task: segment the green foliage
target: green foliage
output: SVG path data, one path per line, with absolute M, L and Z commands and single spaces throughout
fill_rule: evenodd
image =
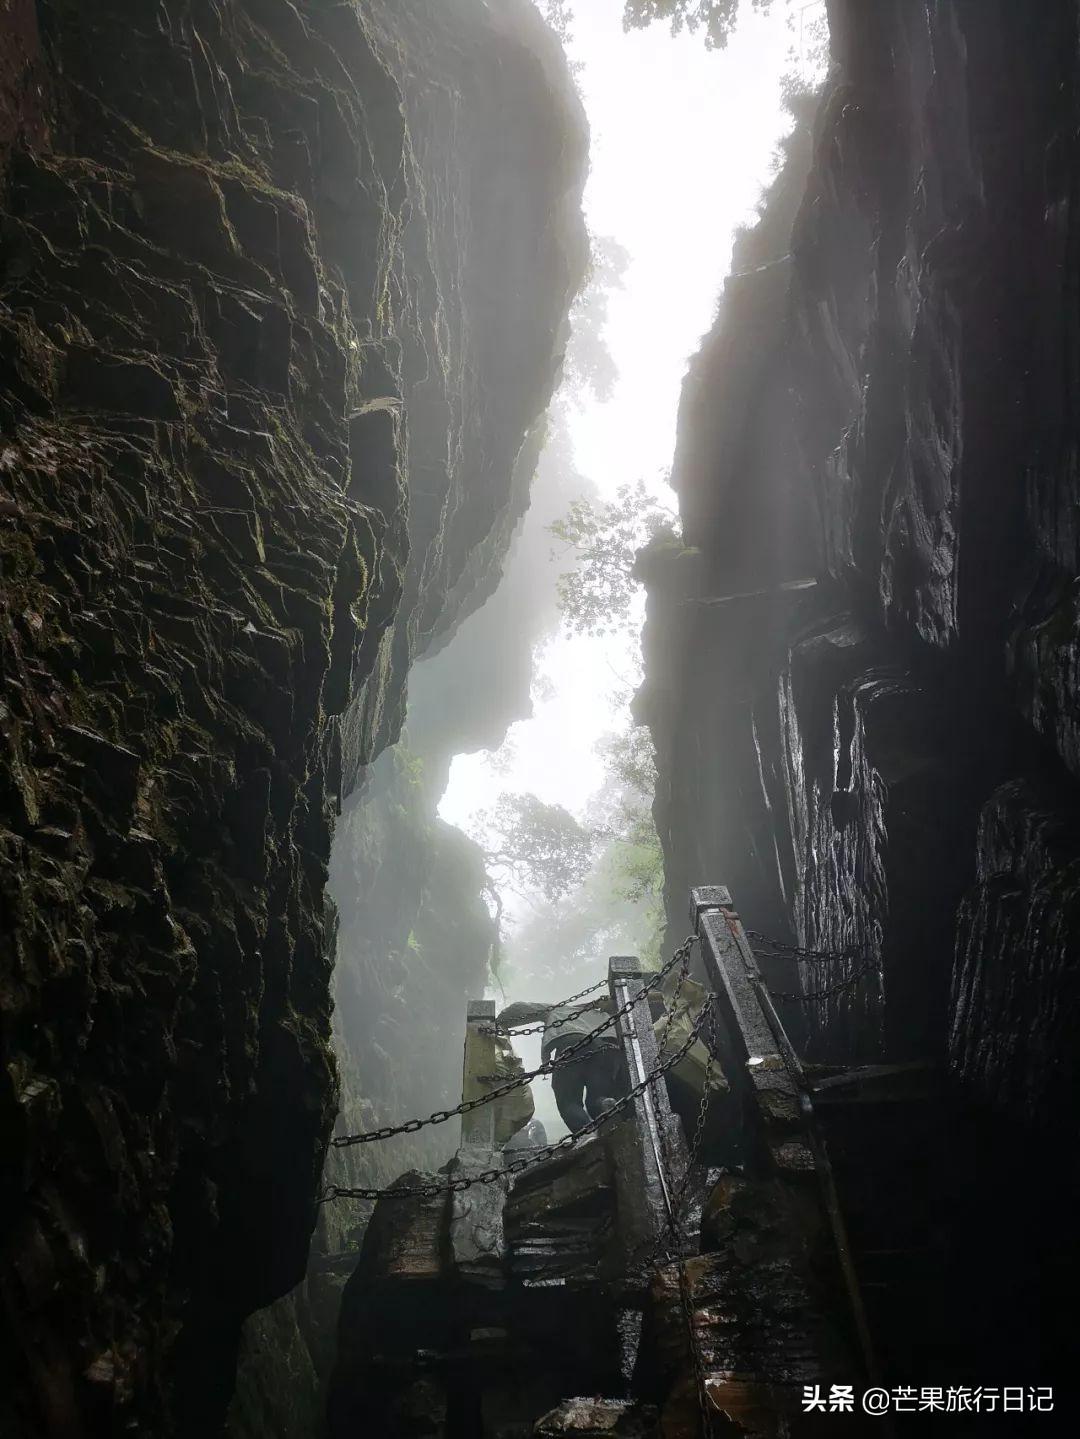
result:
M 531 795 L 508 795 L 490 815 L 479 816 L 489 834 L 499 831 L 506 837 L 509 856 L 519 862 L 507 872 L 514 883 L 532 883 L 531 918 L 513 930 L 497 957 L 501 984 L 512 974 L 516 987 L 523 979 L 552 991 L 574 989 L 601 972 L 608 954 L 637 953 L 647 965 L 658 965 L 664 924 L 663 895 L 663 857 L 650 809 L 657 779 L 650 735 L 645 727 L 607 736 L 598 746 L 610 780 L 583 825 L 557 806 L 545 806 Z M 536 875 L 549 869 L 553 851 L 558 854 L 555 871 L 559 882 L 544 889 L 535 883 Z M 506 856 L 489 855 L 493 867 Z
M 573 20 L 573 9 L 572 0 L 536 0 L 545 19 L 560 41 L 565 52 L 569 50 L 573 42 L 572 24 Z M 574 59 L 567 54 L 566 61 L 573 84 L 577 87 L 578 79 L 583 67 L 582 62 Z
M 792 45 L 789 53 L 792 64 L 786 74 L 781 77 L 781 97 L 798 119 L 794 104 L 810 93 L 816 100 L 829 66 L 831 44 L 826 0 L 810 0 L 795 8 L 788 21 L 789 29 L 792 33 Z
M 572 9 L 569 0 L 543 0 L 540 7 L 546 21 L 564 44 L 570 43 L 571 35 Z
M 487 865 L 502 877 L 504 883 L 535 888 L 551 903 L 582 882 L 591 867 L 597 843 L 596 833 L 582 825 L 563 806 L 547 804 L 530 794 L 503 793 L 492 810 L 479 812 L 475 818 L 475 835 L 484 850 Z
M 732 270 L 736 273 L 752 270 L 781 259 L 789 252 L 793 226 L 804 197 L 813 149 L 813 127 L 819 99 L 818 92 L 801 87 L 795 82 L 784 98 L 784 104 L 794 122 L 792 130 L 780 141 L 775 153 L 773 178 L 758 204 L 758 220 L 750 227 L 742 227 L 736 232 L 733 251 Z
M 626 837 L 617 837 L 618 849 L 614 863 L 618 893 L 633 903 L 654 901 L 663 885 L 663 867 L 661 846 L 650 816 L 644 812 L 639 812 Z
M 612 782 L 608 794 L 608 831 L 611 841 L 611 872 L 615 895 L 641 910 L 649 938 L 639 949 L 642 958 L 659 957 L 659 944 L 664 925 L 663 897 L 664 881 L 663 852 L 651 813 L 657 778 L 655 754 L 648 728 L 636 725 L 623 732 L 606 736 L 597 746 Z
M 418 788 L 423 784 L 425 769 L 423 759 L 419 756 L 412 753 L 403 742 L 399 742 L 394 751 L 396 761 L 400 774 L 411 787 Z
M 623 787 L 635 795 L 651 800 L 655 791 L 657 776 L 654 750 L 650 732 L 646 726 L 636 725 L 620 733 L 610 733 L 599 741 L 596 747 L 609 774 Z
M 588 391 L 600 402 L 611 400 L 618 372 L 604 337 L 610 290 L 623 287 L 625 273 L 630 261 L 629 252 L 611 236 L 593 236 L 591 242 L 591 259 L 589 279 L 575 303 L 571 316 L 571 335 L 564 362 L 564 382 L 572 394 L 580 398 Z
M 608 955 L 617 953 L 646 955 L 656 948 L 656 926 L 648 906 L 627 899 L 620 881 L 621 846 L 611 841 L 598 852 L 597 861 L 582 884 L 559 902 L 540 904 L 507 941 L 506 948 L 516 987 L 525 978 L 538 993 L 548 992 L 557 997 L 604 975 Z
M 551 533 L 575 559 L 575 566 L 558 577 L 556 595 L 566 623 L 572 631 L 602 635 L 616 633 L 628 624 L 637 583 L 633 574 L 637 551 L 665 531 L 674 532 L 675 517 L 649 494 L 642 480 L 618 487 L 616 500 L 597 505 L 585 500 L 573 500 L 567 514 L 549 527 Z
M 677 34 L 685 28 L 693 32 L 703 30 L 707 48 L 723 48 L 736 23 L 739 9 L 739 0 L 625 0 L 623 24 L 626 30 L 643 28 L 657 21 L 664 20 L 669 21 L 672 34 Z M 753 0 L 754 9 L 766 11 L 771 8 L 772 0 Z

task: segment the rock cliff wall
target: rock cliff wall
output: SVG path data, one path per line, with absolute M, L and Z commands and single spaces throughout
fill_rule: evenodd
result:
M 0 916 L 2 1189 L 0 1429 L 11 1436 L 214 1433 L 225 1411 L 240 1321 L 301 1279 L 336 1086 L 331 1047 L 331 932 L 324 901 L 334 808 L 358 767 L 397 733 L 409 660 L 489 590 L 529 486 L 523 439 L 546 405 L 585 248 L 578 209 L 585 140 L 580 110 L 551 40 L 526 4 L 163 0 L 159 3 L 7 5 L 0 19 L 0 667 Z
M 1077 11 L 1068 2 L 1029 7 L 953 0 L 928 6 L 832 0 L 833 67 L 817 114 L 812 161 L 790 239 L 756 255 L 727 286 L 718 323 L 692 366 L 683 399 L 675 471 L 687 546 L 642 555 L 650 592 L 646 682 L 637 702 L 659 748 L 658 826 L 666 849 L 670 933 L 682 935 L 689 884 L 728 883 L 747 923 L 776 937 L 860 956 L 828 971 L 835 982 L 870 961 L 874 971 L 821 1003 L 784 1005 L 784 1017 L 811 1057 L 826 1060 L 929 1058 L 948 1067 L 957 1170 L 934 1175 L 949 1256 L 948 1361 L 1011 1362 L 1029 1374 L 1061 1363 L 1061 1335 L 1032 1317 L 1056 1311 L 1077 1276 L 1060 1252 L 1078 1177 L 1058 1138 L 1076 1105 L 1076 1034 L 1080 1021 L 1077 799 L 1078 510 L 1075 342 L 1077 261 Z M 990 1145 L 1017 1183 L 994 1222 L 987 1209 Z M 776 990 L 799 987 L 793 965 L 766 962 Z
M 406 731 L 398 743 L 381 754 L 347 801 L 335 830 L 329 885 L 338 913 L 334 1046 L 341 1078 L 338 1132 L 364 1131 L 458 1103 L 466 1002 L 484 993 L 495 932 L 484 893 L 488 877 L 482 853 L 465 835 L 436 818 L 454 754 L 500 746 L 510 723 L 531 713 L 532 647 L 558 620 L 554 581 L 562 563 L 553 559 L 547 526 L 589 487 L 575 469 L 565 427 L 556 416 L 544 434 L 531 437 L 540 450 L 526 514 L 520 522 L 493 594 L 437 642 L 410 672 Z M 250 1320 L 244 1329 L 238 1391 L 231 1408 L 229 1433 L 235 1439 L 260 1435 L 271 1421 L 283 1439 L 305 1439 L 318 1432 L 340 1298 L 372 1205 L 343 1201 L 322 1209 L 305 1282 L 295 1292 Z M 460 1126 L 453 1122 L 371 1146 L 331 1152 L 324 1175 L 327 1182 L 368 1186 L 388 1183 L 410 1168 L 434 1169 L 455 1151 Z
M 331 889 L 338 911 L 336 1049 L 352 1079 L 345 1087 L 352 1108 L 341 1116 L 341 1128 L 368 1128 L 421 1114 L 459 1099 L 466 1002 L 483 994 L 495 935 L 483 895 L 488 875 L 481 850 L 466 836 L 436 818 L 455 754 L 499 747 L 510 724 L 531 713 L 532 646 L 558 621 L 554 562 L 547 527 L 586 486 L 574 470 L 565 430 L 556 424 L 540 453 L 529 503 L 494 593 L 411 671 L 406 734 L 367 770 L 362 787 L 347 801 L 336 831 L 331 868 Z M 424 1135 L 435 1147 L 421 1153 L 391 1145 L 379 1148 L 380 1172 L 393 1177 L 411 1164 L 441 1162 L 457 1148 L 457 1124 Z

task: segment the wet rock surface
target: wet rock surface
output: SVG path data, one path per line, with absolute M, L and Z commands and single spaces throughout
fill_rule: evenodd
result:
M 588 1140 L 580 1147 L 490 1186 L 471 1213 L 462 1200 L 475 1202 L 477 1190 L 423 1197 L 383 1195 L 365 1231 L 361 1254 L 342 1297 L 337 1360 L 328 1394 L 328 1434 L 343 1439 L 367 1424 L 379 1433 L 490 1434 L 495 1439 L 525 1439 L 534 1432 L 636 1434 L 650 1431 L 637 1406 L 609 1405 L 595 1398 L 561 1406 L 568 1395 L 613 1395 L 623 1391 L 617 1329 L 617 1297 L 598 1278 L 610 1243 L 612 1191 L 611 1157 L 602 1141 Z M 436 1185 L 469 1169 L 478 1152 L 467 1146 L 439 1173 L 408 1171 L 390 1186 Z M 483 1215 L 498 1206 L 497 1226 L 488 1228 Z
M 641 1381 L 646 1394 L 666 1403 L 665 1422 L 677 1423 L 679 1415 L 692 1433 L 697 1402 L 682 1293 L 695 1315 L 694 1330 L 704 1371 L 716 1375 L 718 1385 L 735 1379 L 766 1393 L 772 1387 L 787 1398 L 778 1404 L 759 1398 L 763 1410 L 797 1413 L 799 1388 L 823 1372 L 838 1372 L 852 1365 L 841 1338 L 823 1323 L 821 1297 L 814 1292 L 821 1283 L 810 1262 L 813 1232 L 806 1220 L 813 1204 L 792 1191 L 780 1184 L 726 1177 L 713 1188 L 702 1217 L 704 1252 L 679 1266 L 667 1265 L 657 1270 L 646 1310 Z
M 649 1439 L 657 1433 L 655 1410 L 625 1401 L 581 1398 L 569 1400 L 537 1421 L 532 1433 L 541 1436 L 601 1435 L 623 1436 L 627 1439 Z
M 329 885 L 338 913 L 335 976 L 334 1046 L 340 1077 L 338 1132 L 358 1132 L 458 1103 L 461 1091 L 461 1060 L 466 1007 L 485 987 L 488 960 L 497 937 L 484 895 L 487 879 L 483 854 L 469 838 L 436 818 L 453 754 L 499 746 L 511 721 L 530 714 L 531 647 L 556 618 L 548 525 L 586 485 L 573 466 L 564 431 L 557 425 L 545 436 L 526 514 L 516 529 L 497 592 L 430 648 L 410 672 L 406 728 L 398 742 L 369 765 L 336 823 Z M 232 1405 L 229 1433 L 237 1439 L 260 1434 L 266 1394 L 280 1389 L 277 1354 L 282 1334 L 289 1334 L 290 1369 L 311 1369 L 310 1412 L 321 1413 L 320 1388 L 331 1372 L 341 1290 L 357 1253 L 371 1205 L 358 1200 L 323 1207 L 314 1237 L 307 1280 L 294 1294 L 247 1322 L 242 1338 L 241 1391 Z M 453 1122 L 359 1148 L 331 1151 L 324 1172 L 325 1181 L 360 1186 L 387 1184 L 408 1168 L 433 1168 L 451 1157 L 459 1130 Z M 294 1402 L 295 1386 L 281 1396 L 284 1411 Z
M 330 994 L 332 935 L 324 900 L 334 808 L 356 769 L 397 732 L 410 656 L 462 617 L 491 584 L 528 490 L 526 435 L 546 403 L 584 246 L 576 213 L 584 132 L 564 74 L 534 47 L 527 6 L 315 4 L 299 9 L 281 0 L 79 6 L 52 0 L 0 16 L 0 625 L 2 1036 L 3 1359 L 0 1363 L 0 1428 L 13 1435 L 215 1433 L 229 1394 L 240 1321 L 303 1277 L 322 1157 L 335 1106 Z M 519 262 L 521 233 L 529 234 L 529 273 Z
M 922 1182 L 932 1197 L 933 1261 L 948 1277 L 947 1362 L 962 1371 L 999 1354 L 1030 1373 L 1060 1363 L 1061 1336 L 1026 1322 L 1069 1292 L 1057 1254 L 1078 1174 L 1055 1139 L 1075 1103 L 1074 1049 L 1080 1010 L 1075 981 L 1077 631 L 1074 316 L 1077 69 L 1074 6 L 1049 4 L 1036 16 L 1010 4 L 829 4 L 834 62 L 815 123 L 812 160 L 800 178 L 804 199 L 785 240 L 744 240 L 719 318 L 686 382 L 674 475 L 684 519 L 685 548 L 657 547 L 639 562 L 649 588 L 645 684 L 636 702 L 657 743 L 660 777 L 656 813 L 667 861 L 669 938 L 681 936 L 690 884 L 728 883 L 746 923 L 775 937 L 853 957 L 814 968 L 762 953 L 767 982 L 781 994 L 837 989 L 811 1002 L 780 1001 L 781 1015 L 803 1050 L 816 1061 L 938 1060 L 948 1072 L 952 1159 Z M 982 1223 L 977 1153 L 996 1133 L 1028 1175 L 1005 1238 Z M 918 1298 L 894 1302 L 893 1356 L 913 1353 Z M 990 1249 L 1009 1313 L 988 1326 Z

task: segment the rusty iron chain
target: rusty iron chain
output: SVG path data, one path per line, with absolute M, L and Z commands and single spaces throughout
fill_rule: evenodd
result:
M 434 1111 L 426 1118 L 414 1118 L 397 1125 L 389 1125 L 360 1134 L 334 1136 L 329 1146 L 339 1149 L 367 1143 L 380 1142 L 398 1135 L 414 1133 L 427 1126 L 446 1122 L 455 1117 L 466 1114 L 509 1093 L 582 1057 L 581 1052 L 599 1036 L 608 1030 L 656 987 L 677 963 L 684 962 L 697 938 L 695 934 L 684 940 L 664 966 L 649 978 L 639 991 L 599 1025 L 533 1070 L 527 1071 L 477 1097 L 460 1103 L 454 1107 Z
M 607 1125 L 653 1083 L 683 1058 L 699 1035 L 709 1006 L 706 1002 L 696 1017 L 689 1033 L 681 1045 L 664 1063 L 653 1070 L 608 1109 L 579 1129 L 529 1155 L 500 1166 L 459 1178 L 449 1177 L 443 1183 L 389 1187 L 385 1189 L 344 1187 L 333 1184 L 328 1185 L 319 1199 L 320 1204 L 343 1198 L 366 1199 L 431 1198 L 442 1194 L 460 1192 L 479 1184 L 489 1184 L 532 1167 L 555 1155 L 573 1148 L 589 1135 Z

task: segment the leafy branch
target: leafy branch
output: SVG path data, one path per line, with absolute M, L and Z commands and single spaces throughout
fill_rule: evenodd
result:
M 615 633 L 627 627 L 637 586 L 633 571 L 638 551 L 664 532 L 675 535 L 676 517 L 650 494 L 643 481 L 619 486 L 615 500 L 597 505 L 581 499 L 572 502 L 566 515 L 547 528 L 562 545 L 562 557 L 573 556 L 574 565 L 558 577 L 557 599 L 568 627 L 574 632 L 603 635 Z

